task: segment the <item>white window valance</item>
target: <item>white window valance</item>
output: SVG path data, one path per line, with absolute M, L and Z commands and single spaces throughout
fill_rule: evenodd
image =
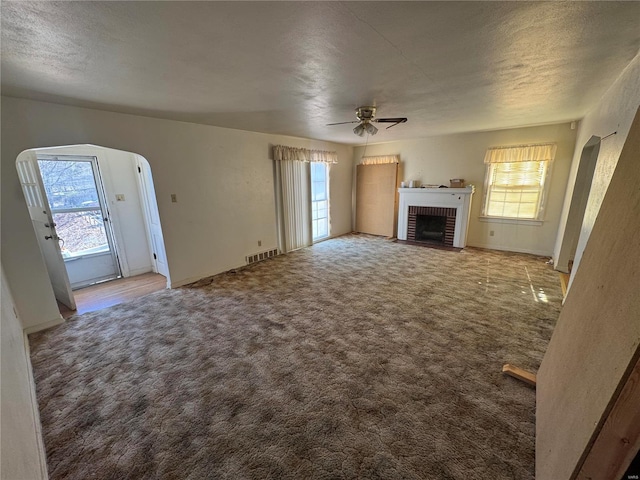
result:
M 374 156 L 362 157 L 360 164 L 365 165 L 387 164 L 396 163 L 400 163 L 400 155 L 382 155 L 380 156 Z
M 273 158 L 277 161 L 290 161 L 313 162 L 320 162 L 333 164 L 337 163 L 337 153 L 334 151 L 329 151 L 315 150 L 303 148 L 290 147 L 281 145 L 277 145 L 273 147 Z
M 487 150 L 484 161 L 485 164 L 521 162 L 546 161 L 552 161 L 555 157 L 557 147 L 556 144 L 533 144 L 531 145 L 526 145 L 502 147 L 492 147 Z

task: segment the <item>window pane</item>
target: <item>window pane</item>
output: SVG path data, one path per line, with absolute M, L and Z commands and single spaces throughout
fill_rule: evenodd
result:
M 319 162 L 311 162 L 311 168 L 312 190 L 312 216 L 313 240 L 329 236 L 328 225 L 328 205 L 327 164 Z
M 539 206 L 548 162 L 541 162 L 520 162 L 492 164 L 488 166 L 487 175 L 488 180 L 485 210 L 485 214 L 489 216 L 498 216 L 516 218 L 525 218 L 534 219 L 538 217 Z
M 72 257 L 94 253 L 109 252 L 109 247 L 105 231 L 104 224 L 100 211 L 89 211 L 87 212 L 54 213 L 53 217 L 56 224 L 56 231 L 61 240 L 62 253 L 64 257 Z
M 326 181 L 326 164 L 319 162 L 311 162 L 312 172 L 312 177 L 314 181 L 322 182 Z
M 317 235 L 317 237 L 320 238 L 328 236 L 328 220 L 326 218 L 318 220 Z
M 77 161 L 39 160 L 38 163 L 40 168 L 45 189 L 51 210 L 58 209 L 92 207 L 99 207 L 98 197 L 91 162 Z

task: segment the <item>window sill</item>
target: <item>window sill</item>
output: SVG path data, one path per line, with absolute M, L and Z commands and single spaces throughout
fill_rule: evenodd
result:
M 494 217 L 480 216 L 478 221 L 485 222 L 493 223 L 514 224 L 518 224 L 539 226 L 543 225 L 544 221 L 543 220 L 529 219 L 514 218 L 502 217 Z

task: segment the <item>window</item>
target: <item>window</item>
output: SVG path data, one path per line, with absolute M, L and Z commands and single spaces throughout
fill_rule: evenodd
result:
M 95 159 L 70 160 L 48 159 L 38 158 L 38 164 L 57 233 L 63 241 L 61 246 L 63 258 L 70 258 L 99 253 L 110 252 L 110 247 L 104 221 L 105 217 L 100 200 L 94 170 Z
M 278 248 L 285 253 L 310 245 L 315 241 L 329 237 L 330 233 L 329 206 L 329 164 L 337 163 L 337 153 L 333 152 L 275 145 L 273 149 L 273 158 L 275 162 L 275 182 L 278 231 Z
M 313 240 L 318 240 L 329 236 L 329 208 L 328 185 L 328 172 L 329 164 L 322 162 L 311 162 L 312 204 L 312 236 Z
M 541 220 L 544 209 L 544 205 L 547 182 L 552 161 L 555 155 L 555 145 L 531 145 L 519 147 L 501 147 L 488 149 L 485 159 L 486 168 L 485 199 L 482 216 L 489 217 L 534 220 Z

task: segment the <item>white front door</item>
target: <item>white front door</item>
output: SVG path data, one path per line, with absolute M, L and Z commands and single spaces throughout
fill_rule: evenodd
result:
M 48 201 L 48 206 L 56 233 L 60 240 L 61 252 L 72 288 L 79 288 L 103 281 L 118 278 L 121 274 L 107 208 L 96 158 L 87 156 L 66 156 L 38 155 L 38 166 Z
M 17 160 L 17 170 L 27 204 L 29 212 L 40 248 L 43 255 L 55 297 L 58 301 L 72 310 L 76 310 L 76 306 L 70 283 L 61 252 L 57 235 L 36 159 L 32 157 Z

